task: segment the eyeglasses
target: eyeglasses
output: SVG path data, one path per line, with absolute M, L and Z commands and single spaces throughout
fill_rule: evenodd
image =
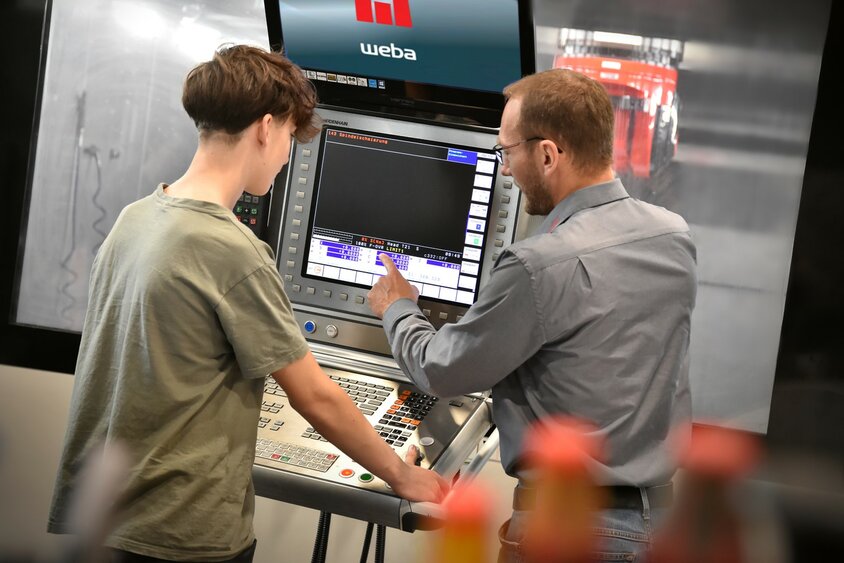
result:
M 498 163 L 502 165 L 504 164 L 504 151 L 511 148 L 515 147 L 521 144 L 537 140 L 541 140 L 543 137 L 532 137 L 527 139 L 510 144 L 506 145 L 496 144 L 492 149 L 495 153 Z
M 546 140 L 542 137 L 536 136 L 518 142 L 506 145 L 496 144 L 492 149 L 495 153 L 498 163 L 502 165 L 504 164 L 504 151 L 511 148 L 515 147 L 521 144 L 533 141 L 540 140 Z M 564 152 L 557 146 L 557 151 L 560 153 Z

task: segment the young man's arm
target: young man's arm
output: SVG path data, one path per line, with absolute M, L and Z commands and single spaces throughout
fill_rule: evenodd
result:
M 304 357 L 273 373 L 273 377 L 285 391 L 291 404 L 319 433 L 365 468 L 389 484 L 397 495 L 412 501 L 440 501 L 448 490 L 447 482 L 436 473 L 412 464 L 417 454 L 415 447 L 411 447 L 405 462 L 387 445 L 344 391 L 322 371 L 312 354 L 308 352 Z

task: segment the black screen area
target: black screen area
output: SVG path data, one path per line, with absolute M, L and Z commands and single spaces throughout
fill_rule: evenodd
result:
M 408 241 L 436 249 L 459 251 L 463 248 L 466 229 L 467 214 L 472 194 L 474 167 L 438 159 L 398 153 L 386 149 L 370 148 L 362 150 L 357 146 L 333 143 L 324 149 L 329 153 L 321 170 L 319 201 L 315 218 L 315 226 L 349 233 L 366 234 L 376 238 L 398 241 Z M 446 153 L 447 149 L 432 146 L 432 152 Z

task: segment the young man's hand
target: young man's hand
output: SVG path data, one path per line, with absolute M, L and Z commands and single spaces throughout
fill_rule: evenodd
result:
M 399 496 L 408 500 L 420 502 L 441 502 L 450 489 L 446 480 L 437 473 L 417 466 L 416 464 L 419 453 L 416 446 L 410 446 L 405 457 L 405 466 L 398 476 L 389 483 L 394 492 Z
M 387 274 L 379 279 L 373 286 L 368 294 L 368 303 L 371 310 L 378 318 L 382 318 L 385 312 L 391 304 L 400 299 L 407 298 L 417 302 L 419 294 L 419 290 L 408 282 L 400 273 L 391 259 L 387 254 L 383 253 L 378 256 L 387 270 Z

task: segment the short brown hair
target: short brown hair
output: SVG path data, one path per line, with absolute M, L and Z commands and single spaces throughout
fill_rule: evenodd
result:
M 597 172 L 613 164 L 614 117 L 613 108 L 606 90 L 600 83 L 582 74 L 570 70 L 555 69 L 527 76 L 505 88 L 504 94 L 507 99 L 519 98 L 522 104 L 519 119 L 520 133 L 526 138 L 537 136 L 553 140 L 557 145 L 570 153 L 575 167 L 583 172 Z
M 230 135 L 237 135 L 263 116 L 269 114 L 281 120 L 291 117 L 296 127 L 295 138 L 306 143 L 318 133 L 319 127 L 314 112 L 317 101 L 316 89 L 305 77 L 301 69 L 281 54 L 246 45 L 225 45 L 218 49 L 211 60 L 200 64 L 190 71 L 185 80 L 182 98 L 183 106 L 202 134 L 224 132 Z

